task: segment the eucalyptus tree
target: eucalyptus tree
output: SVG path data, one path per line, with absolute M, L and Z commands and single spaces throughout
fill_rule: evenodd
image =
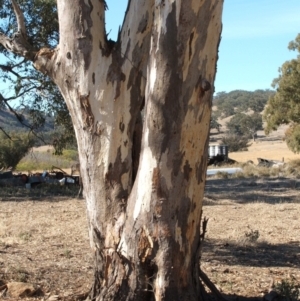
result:
M 40 48 L 30 43 L 24 20 L 24 15 L 15 0 L 11 0 L 16 14 L 18 28 L 12 35 L 0 34 L 0 41 L 4 48 L 32 62 L 35 69 L 50 77 L 60 90 L 69 110 L 77 139 L 81 170 L 87 209 L 90 243 L 95 256 L 95 274 L 90 296 L 91 300 L 197 300 L 201 298 L 202 287 L 198 277 L 202 275 L 199 265 L 201 246 L 200 224 L 206 173 L 207 153 L 212 98 L 220 38 L 223 0 L 157 0 L 129 1 L 124 20 L 116 42 L 108 40 L 105 25 L 105 10 L 108 6 L 104 0 L 57 0 L 59 31 L 59 44 L 55 47 L 48 46 Z M 144 119 L 140 117 L 144 109 Z
M 300 35 L 299 33 L 295 40 L 289 43 L 288 49 L 298 52 L 298 56 L 294 59 L 284 62 L 279 71 L 279 77 L 274 80 L 272 85 L 276 89 L 276 93 L 270 97 L 264 114 L 264 118 L 267 124 L 265 130 L 267 134 L 276 129 L 283 124 L 288 124 L 289 128 L 286 132 L 286 139 L 288 147 L 294 152 L 299 153 L 300 151 Z
M 250 137 L 255 141 L 256 135 L 257 135 L 257 131 L 262 130 L 263 130 L 263 125 L 262 118 L 261 114 L 257 113 L 254 113 L 250 115 L 242 113 L 236 113 L 230 120 L 226 125 L 230 133 L 233 134 L 241 136 Z

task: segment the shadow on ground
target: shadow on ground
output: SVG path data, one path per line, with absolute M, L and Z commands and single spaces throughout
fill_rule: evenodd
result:
M 31 189 L 27 189 L 24 187 L 0 187 L 0 201 L 4 202 L 5 201 L 18 201 L 18 202 L 31 200 L 40 202 L 45 201 L 51 201 L 62 200 L 62 197 L 68 198 L 76 198 L 79 190 L 79 186 L 75 185 L 68 185 L 62 186 L 44 183 L 31 187 Z
M 299 197 L 300 187 L 300 179 L 276 178 L 268 178 L 260 179 L 251 178 L 249 179 L 208 179 L 206 183 L 205 194 L 206 200 L 204 205 L 212 205 L 216 204 L 221 205 L 220 200 L 225 199 L 223 200 L 229 199 L 233 202 L 240 203 L 240 204 L 258 202 L 262 202 L 270 204 L 283 203 L 299 203 L 300 201 Z M 215 203 L 214 200 L 218 200 L 218 203 Z
M 240 265 L 256 267 L 287 267 L 300 268 L 300 242 L 292 242 L 288 244 L 284 244 L 272 245 L 264 243 L 258 243 L 246 245 L 216 240 L 206 239 L 203 248 L 203 254 L 202 259 L 207 262 L 212 262 L 216 263 L 221 262 L 227 265 Z
M 260 301 L 263 299 L 260 297 L 246 297 L 233 294 L 234 295 L 228 294 L 230 295 L 223 294 L 221 295 L 226 299 L 224 300 L 233 301 Z M 215 295 L 209 294 L 209 300 L 214 301 L 219 301 L 219 299 L 214 296 Z

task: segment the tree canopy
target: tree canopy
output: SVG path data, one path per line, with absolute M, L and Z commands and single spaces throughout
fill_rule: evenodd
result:
M 235 90 L 227 93 L 225 92 L 220 92 L 215 95 L 213 100 L 213 104 L 217 106 L 216 114 L 220 117 L 224 118 L 235 114 L 239 112 L 247 112 L 249 109 L 257 113 L 262 112 L 267 102 L 269 97 L 274 94 L 274 91 L 268 90 L 261 90 L 249 91 L 239 90 Z
M 56 139 L 50 141 L 39 133 L 38 136 L 47 143 L 54 143 L 59 152 L 69 142 L 74 142 L 74 133 L 68 110 L 64 101 L 57 87 L 48 76 L 37 71 L 26 57 L 22 57 L 9 51 L 0 42 L 0 52 L 2 56 L 0 67 L 0 76 L 2 80 L 2 88 L 0 91 L 0 110 L 8 110 L 12 112 L 20 123 L 36 134 L 37 129 L 42 128 L 45 123 L 47 114 L 54 117 L 56 125 L 60 125 L 60 129 L 56 134 Z M 19 0 L 20 9 L 24 12 L 24 20 L 26 28 L 27 42 L 37 50 L 44 47 L 55 47 L 58 43 L 58 20 L 56 2 L 55 0 Z M 0 28 L 0 32 L 8 37 L 12 38 L 17 30 L 17 26 L 16 17 L 12 8 L 11 2 L 7 0 L 0 0 L 1 9 L 0 14 L 1 21 Z M 8 134 L 9 130 L 5 125 L 1 125 L 0 129 Z M 26 122 L 22 111 L 26 108 Z
M 33 137 L 24 133 L 20 134 L 12 133 L 10 138 L 5 135 L 5 134 L 0 132 L 0 168 L 5 168 L 5 169 L 10 167 L 14 169 L 22 158 L 26 155 L 34 143 Z
M 252 115 L 248 115 L 243 113 L 237 113 L 237 114 L 233 116 L 229 122 L 227 123 L 227 127 L 229 131 L 233 134 L 235 134 L 241 136 L 252 137 L 254 140 L 258 130 L 263 130 L 262 117 L 259 113 L 253 113 Z
M 296 58 L 285 62 L 279 70 L 279 76 L 274 80 L 272 85 L 276 89 L 276 93 L 270 97 L 264 114 L 264 118 L 266 122 L 265 132 L 268 134 L 272 131 L 277 129 L 281 124 L 289 124 L 290 126 L 286 133 L 286 141 L 289 148 L 294 152 L 299 153 L 300 151 L 300 35 L 299 33 L 294 41 L 290 42 L 288 48 L 293 51 L 297 51 L 298 55 Z

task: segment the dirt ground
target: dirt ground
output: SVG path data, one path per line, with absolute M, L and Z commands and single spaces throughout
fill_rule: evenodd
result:
M 228 296 L 256 297 L 260 298 L 267 293 L 271 286 L 284 280 L 293 281 L 300 284 L 300 180 L 279 178 L 274 179 L 209 179 L 207 184 L 203 210 L 205 216 L 209 218 L 208 227 L 202 259 L 202 268 L 222 292 Z
M 202 268 L 226 297 L 235 296 L 233 300 L 239 300 L 236 296 L 251 297 L 260 297 L 268 291 L 271 283 L 287 279 L 295 279 L 299 284 L 300 280 L 300 180 L 279 179 L 208 179 L 204 204 L 204 216 L 209 218 L 208 226 L 202 259 Z M 29 298 L 29 300 L 74 300 L 88 291 L 92 280 L 93 264 L 91 251 L 89 247 L 87 226 L 84 201 L 60 196 L 39 198 L 27 196 L 26 199 L 13 197 L 0 191 L 0 288 L 2 282 L 20 281 L 30 283 L 39 288 L 42 293 L 38 296 Z M 16 300 L 8 298 L 2 295 L 3 300 Z

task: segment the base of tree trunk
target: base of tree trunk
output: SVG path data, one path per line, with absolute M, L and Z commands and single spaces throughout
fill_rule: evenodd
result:
M 200 269 L 199 275 L 200 277 L 199 281 L 200 291 L 199 299 L 197 300 L 206 301 L 216 300 L 223 301 L 227 301 L 226 297 L 223 297 L 221 293 L 217 288 L 211 281 L 207 275 Z M 95 281 L 92 288 L 88 294 L 82 294 L 78 300 L 94 301 L 99 300 L 104 300 L 100 297 L 101 293 L 98 281 Z M 137 301 L 155 301 L 154 294 L 152 293 L 147 293 L 143 292 L 141 297 L 137 296 L 132 298 L 133 299 L 128 299 L 128 297 L 124 296 L 124 300 Z M 113 301 L 117 300 L 119 301 L 123 300 L 122 297 L 114 298 L 115 297 L 106 300 Z M 205 285 L 209 289 L 211 293 L 207 292 Z M 119 292 L 116 292 L 116 295 L 119 295 Z M 164 300 L 167 301 L 172 301 L 170 300 Z
M 129 280 L 130 276 L 123 272 L 123 279 L 117 286 L 115 283 L 115 276 L 109 276 L 113 279 L 107 280 L 106 277 L 108 276 L 103 270 L 106 270 L 105 266 L 109 264 L 113 270 L 120 269 L 125 263 L 116 251 L 115 255 L 111 257 L 111 260 L 107 263 L 101 255 L 97 256 L 99 262 L 94 266 L 96 267 L 94 279 L 94 283 L 86 300 L 91 301 L 156 301 L 153 285 L 151 281 L 154 281 L 155 272 L 153 271 L 145 276 L 142 270 L 148 270 L 152 267 L 150 262 L 139 262 L 140 267 L 135 272 L 135 280 Z M 205 273 L 200 267 L 200 260 L 202 253 L 202 247 L 204 242 L 208 221 L 208 219 L 204 217 L 202 221 L 202 231 L 200 235 L 200 245 L 196 256 L 199 260 L 199 264 L 194 278 L 196 283 L 190 289 L 196 288 L 196 291 L 188 291 L 188 288 L 180 290 L 180 288 L 175 288 L 174 291 L 182 292 L 186 290 L 186 299 L 182 294 L 180 297 L 175 293 L 175 298 L 179 297 L 175 300 L 186 301 L 191 301 L 191 295 L 194 300 L 202 300 L 200 301 L 212 300 L 227 301 Z M 144 282 L 142 285 L 141 280 L 137 281 L 136 279 L 141 279 L 146 277 L 149 282 L 147 290 Z M 174 297 L 171 299 L 168 297 L 159 299 L 162 301 L 174 301 Z M 134 267 L 136 264 L 125 262 L 130 266 Z M 110 283 L 110 285 L 106 285 L 103 287 L 102 283 Z M 206 291 L 206 286 L 210 290 L 211 294 Z M 138 271 L 142 274 L 137 275 Z M 101 266 L 102 270 L 98 270 Z M 115 274 L 112 270 L 113 275 Z M 150 281 L 149 279 L 153 277 Z

